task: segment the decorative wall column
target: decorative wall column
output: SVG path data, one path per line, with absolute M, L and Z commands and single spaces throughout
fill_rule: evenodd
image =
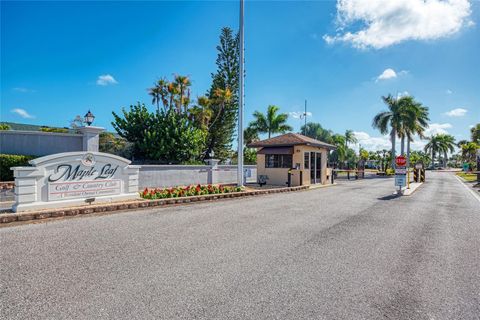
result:
M 208 172 L 207 183 L 210 184 L 217 184 L 219 180 L 218 177 L 218 164 L 220 160 L 218 159 L 206 159 L 205 161 L 210 167 Z
M 83 135 L 83 151 L 98 152 L 99 150 L 99 134 L 105 130 L 104 128 L 100 127 L 88 126 L 84 126 L 86 127 L 81 127 L 78 129 Z

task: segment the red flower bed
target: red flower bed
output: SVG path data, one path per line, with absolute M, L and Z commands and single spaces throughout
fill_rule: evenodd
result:
M 222 186 L 210 185 L 194 185 L 183 187 L 161 188 L 150 189 L 146 188 L 144 191 L 140 193 L 141 197 L 145 199 L 155 199 L 174 198 L 190 196 L 195 196 L 213 194 L 218 194 L 240 192 L 244 190 L 240 187 Z

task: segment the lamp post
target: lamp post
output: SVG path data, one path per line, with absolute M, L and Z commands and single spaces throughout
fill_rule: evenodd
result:
M 238 122 L 238 136 L 237 169 L 237 186 L 244 186 L 243 156 L 244 152 L 243 143 L 243 119 L 244 97 L 244 0 L 240 0 L 239 34 L 240 39 L 239 58 L 240 62 L 239 71 L 239 99 Z
M 84 121 L 89 127 L 92 124 L 95 118 L 95 117 L 91 112 L 89 109 L 88 111 L 85 115 L 84 117 Z

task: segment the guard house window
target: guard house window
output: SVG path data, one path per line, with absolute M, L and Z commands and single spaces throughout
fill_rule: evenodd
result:
M 266 154 L 265 157 L 265 167 L 268 168 L 291 168 L 292 166 L 292 155 L 274 154 Z
M 304 155 L 304 169 L 309 169 L 310 166 L 309 165 L 310 160 L 309 155 L 310 153 L 309 152 L 305 152 Z

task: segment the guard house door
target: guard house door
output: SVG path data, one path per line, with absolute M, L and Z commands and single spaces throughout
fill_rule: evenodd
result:
M 310 172 L 311 184 L 321 183 L 321 166 L 322 168 L 321 161 L 321 152 L 310 152 Z

